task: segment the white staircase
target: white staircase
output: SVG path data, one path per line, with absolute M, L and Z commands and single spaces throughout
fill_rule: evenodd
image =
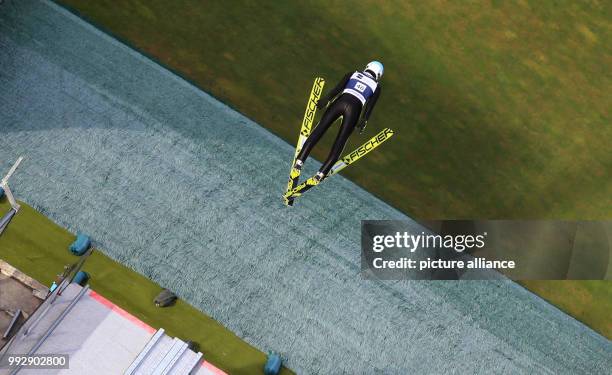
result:
M 196 353 L 188 348 L 187 343 L 177 338 L 172 338 L 166 335 L 163 329 L 159 329 L 152 337 L 132 363 L 124 373 L 124 375 L 176 375 L 191 374 L 197 371 L 202 360 L 202 353 Z

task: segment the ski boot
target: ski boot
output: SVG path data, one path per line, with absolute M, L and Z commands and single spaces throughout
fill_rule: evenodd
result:
M 296 160 L 296 161 L 290 172 L 290 179 L 292 180 L 293 184 L 295 184 L 299 178 L 300 174 L 301 174 L 301 170 L 303 166 L 303 162 L 300 160 Z
M 297 183 L 300 176 L 303 165 L 302 161 L 298 159 L 295 163 L 290 172 L 290 177 L 286 193 L 283 196 L 283 200 L 285 205 L 292 206 L 294 200 L 289 198 L 294 187 Z
M 311 188 L 319 184 L 326 176 L 322 172 L 318 172 L 316 175 L 310 178 L 292 190 L 287 192 L 284 196 L 284 199 L 287 205 L 292 205 L 294 199 L 300 196 Z

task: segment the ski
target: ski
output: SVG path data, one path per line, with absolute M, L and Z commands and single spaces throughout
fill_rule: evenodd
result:
M 323 78 L 317 76 L 314 81 L 304 115 L 300 131 L 300 134 L 297 142 L 293 160 L 292 160 L 289 180 L 287 186 L 286 193 L 292 191 L 299 177 L 299 172 L 294 170 L 294 166 L 298 155 L 301 150 L 304 143 L 310 134 L 311 132 L 317 108 L 316 105 L 321 96 L 325 82 Z M 292 201 L 284 199 L 287 205 L 291 205 Z
M 379 146 L 391 137 L 395 133 L 389 128 L 385 128 L 376 135 L 359 147 L 336 162 L 326 177 L 327 178 L 338 173 L 364 156 Z M 295 198 L 299 197 L 304 193 L 321 182 L 313 176 L 304 182 L 285 194 L 285 200 L 292 202 Z
M 379 146 L 387 140 L 393 136 L 394 132 L 391 128 L 385 128 L 369 140 L 350 153 L 346 155 L 337 162 L 334 165 L 329 172 L 328 177 L 338 173 L 345 168 L 358 160 Z

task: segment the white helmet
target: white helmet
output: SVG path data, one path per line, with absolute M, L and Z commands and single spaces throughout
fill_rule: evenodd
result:
M 377 61 L 372 61 L 365 66 L 364 72 L 369 72 L 374 76 L 376 80 L 378 80 L 383 76 L 384 70 L 383 64 Z

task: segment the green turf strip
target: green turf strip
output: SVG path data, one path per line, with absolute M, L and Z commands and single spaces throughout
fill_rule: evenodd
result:
M 266 355 L 239 338 L 220 324 L 183 301 L 179 300 L 174 306 L 166 308 L 156 308 L 152 301 L 162 288 L 143 276 L 114 261 L 100 252 L 94 252 L 86 262 L 84 270 L 91 275 L 90 284 L 95 291 L 154 328 L 163 327 L 169 335 L 197 342 L 207 361 L 228 373 L 235 374 L 253 374 L 262 373 Z M 23 272 L 46 285 L 50 285 L 63 270 L 64 265 L 75 263 L 79 259 L 68 251 L 69 244 L 74 240 L 75 236 L 51 221 L 26 204 L 22 204 L 22 208 L 12 221 L 7 229 L 0 237 L 0 257 Z M 0 204 L 0 216 L 9 210 L 9 206 L 4 199 Z M 282 374 L 292 374 L 291 370 L 283 369 Z

